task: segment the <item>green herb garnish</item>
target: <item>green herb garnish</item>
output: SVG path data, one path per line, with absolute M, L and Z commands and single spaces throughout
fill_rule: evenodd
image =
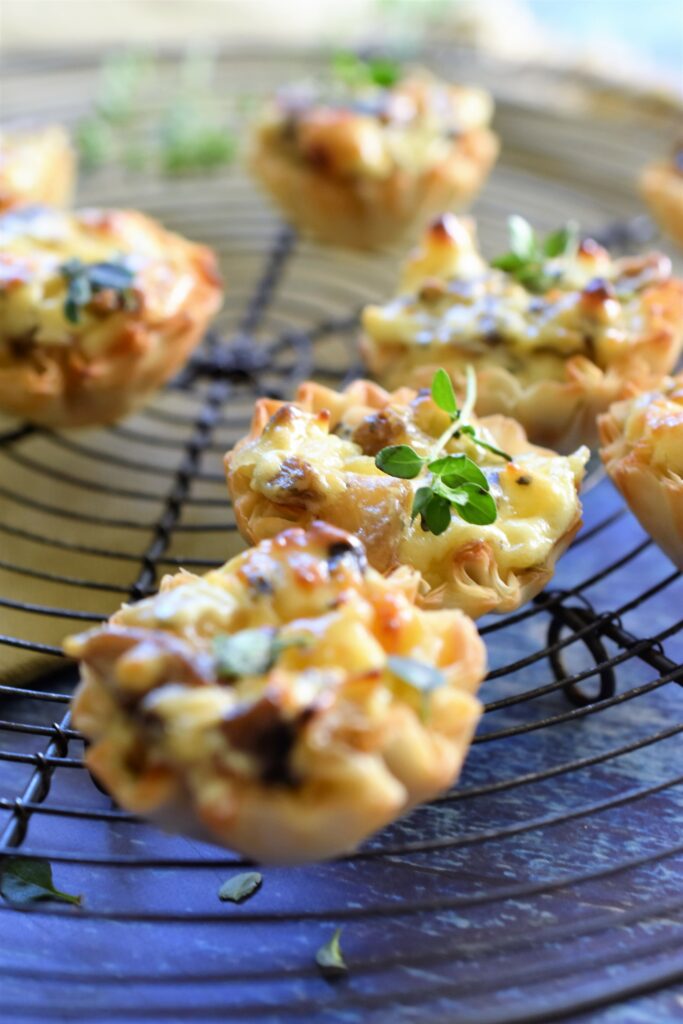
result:
M 340 943 L 341 928 L 338 928 L 327 942 L 318 949 L 315 957 L 317 965 L 321 968 L 323 974 L 329 977 L 338 977 L 348 972 L 348 967 L 343 958 Z
M 104 291 L 113 291 L 117 296 L 121 308 L 133 308 L 134 296 L 131 289 L 136 273 L 123 261 L 109 261 L 87 264 L 78 259 L 72 259 L 58 267 L 60 272 L 67 282 L 67 293 L 64 305 L 64 312 L 67 319 L 74 324 L 79 322 L 82 308 L 88 304 L 97 293 Z
M 396 84 L 402 76 L 402 69 L 396 61 L 382 57 L 363 59 L 353 53 L 345 52 L 339 52 L 332 58 L 332 75 L 350 88 L 361 88 L 375 85 L 382 88 L 389 88 Z
M 446 684 L 446 677 L 441 670 L 413 658 L 401 656 L 390 656 L 387 660 L 387 665 L 392 674 L 419 691 L 427 693 Z
M 137 101 L 140 90 L 152 68 L 152 61 L 148 54 L 132 51 L 126 51 L 111 56 L 105 60 L 101 70 L 100 81 L 95 103 L 96 113 L 105 120 L 113 124 L 124 125 L 129 124 L 136 112 Z
M 294 647 L 309 647 L 312 643 L 312 638 L 302 635 L 281 636 L 274 627 L 256 627 L 242 630 L 232 634 L 222 634 L 214 637 L 213 646 L 217 673 L 221 678 L 236 679 L 247 676 L 264 674 L 272 668 L 282 651 Z
M 81 120 L 75 129 L 75 139 L 83 167 L 87 170 L 92 170 L 102 165 L 112 158 L 116 148 L 114 136 L 110 125 L 103 119 L 97 116 L 93 116 Z
M 248 872 L 236 875 L 224 882 L 218 890 L 219 900 L 240 903 L 251 897 L 261 886 L 263 879 L 262 875 L 257 872 Z
M 571 222 L 547 236 L 543 241 L 537 236 L 529 222 L 517 214 L 508 219 L 509 240 L 510 246 L 509 251 L 491 261 L 491 266 L 504 271 L 517 280 L 529 290 L 535 292 L 545 292 L 557 282 L 558 274 L 548 271 L 547 260 L 574 255 L 579 241 L 578 226 Z
M 237 149 L 235 132 L 224 126 L 212 87 L 213 61 L 201 55 L 189 54 L 180 67 L 181 85 L 168 96 L 163 113 L 150 125 L 145 124 L 143 89 L 153 77 L 154 65 L 148 55 L 134 52 L 125 52 L 104 60 L 92 112 L 77 125 L 75 136 L 83 168 L 91 170 L 113 160 L 121 161 L 129 170 L 137 172 L 148 166 L 169 174 L 209 171 L 232 162 Z
M 419 692 L 422 698 L 421 711 L 421 716 L 423 720 L 427 719 L 429 712 L 429 699 L 431 692 L 446 684 L 446 676 L 440 669 L 413 658 L 402 656 L 390 656 L 387 660 L 387 667 L 392 674 Z M 450 520 L 450 512 L 448 508 L 448 515 Z
M 138 112 L 140 91 L 152 68 L 152 62 L 148 55 L 136 52 L 124 52 L 105 59 L 101 71 L 92 114 L 80 121 L 75 129 L 75 140 L 84 169 L 92 170 L 111 160 L 118 150 L 118 133 L 131 125 Z
M 56 889 L 53 883 L 51 865 L 45 860 L 10 857 L 0 863 L 0 894 L 9 902 L 21 905 L 44 899 L 52 899 L 77 905 L 81 905 L 82 897 L 66 893 Z
M 188 100 L 175 105 L 167 113 L 161 124 L 160 141 L 160 153 L 163 170 L 170 174 L 183 173 L 196 170 L 211 170 L 231 162 L 236 152 L 236 141 L 232 134 L 217 120 L 202 112 L 199 106 Z
M 434 402 L 449 415 L 451 422 L 427 455 L 422 456 L 409 445 L 402 444 L 383 448 L 376 454 L 375 463 L 380 470 L 392 476 L 403 479 L 414 479 L 427 470 L 429 475 L 424 485 L 415 492 L 411 513 L 412 520 L 420 516 L 422 527 L 436 535 L 443 533 L 450 525 L 452 509 L 467 522 L 479 525 L 493 524 L 497 516 L 496 504 L 491 494 L 488 480 L 477 464 L 464 453 L 440 454 L 452 438 L 464 435 L 473 443 L 508 461 L 512 461 L 512 456 L 479 437 L 474 427 L 467 422 L 476 402 L 476 379 L 472 366 L 467 367 L 467 392 L 463 407 L 459 408 L 450 378 L 444 369 L 437 370 L 432 382 L 431 392 Z

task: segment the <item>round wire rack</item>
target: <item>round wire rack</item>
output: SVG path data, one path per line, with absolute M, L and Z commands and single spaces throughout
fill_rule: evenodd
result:
M 309 375 L 336 386 L 359 372 L 355 344 L 358 310 L 392 290 L 400 254 L 360 255 L 319 248 L 281 224 L 237 165 L 212 179 L 168 180 L 110 165 L 82 181 L 81 203 L 136 206 L 218 251 L 227 283 L 226 303 L 201 348 L 178 378 L 134 418 L 103 430 L 56 433 L 2 420 L 0 427 L 0 852 L 50 860 L 58 887 L 85 895 L 82 908 L 39 902 L 20 912 L 0 902 L 0 1008 L 6 1020 L 183 1021 L 478 1022 L 681 1019 L 676 986 L 683 976 L 683 907 L 681 838 L 683 594 L 680 575 L 644 534 L 597 467 L 588 476 L 583 531 L 560 565 L 551 588 L 518 613 L 481 621 L 492 669 L 482 691 L 487 708 L 458 788 L 386 829 L 357 852 L 333 862 L 302 868 L 266 868 L 262 889 L 244 906 L 219 903 L 217 886 L 245 861 L 218 848 L 161 832 L 116 808 L 81 766 L 82 741 L 69 724 L 68 703 L 77 672 L 60 654 L 61 639 L 155 589 L 161 574 L 183 566 L 199 571 L 221 564 L 241 547 L 222 478 L 221 455 L 244 433 L 257 394 L 287 395 Z M 503 156 L 475 209 L 486 250 L 502 248 L 507 213 L 518 210 L 545 231 L 571 216 L 622 248 L 648 238 L 633 185 L 644 154 L 665 150 L 674 129 L 671 115 L 631 100 L 621 106 L 561 75 L 477 64 L 460 54 L 457 73 L 495 88 Z M 75 122 L 92 97 L 97 63 L 92 57 L 64 55 L 6 62 L 3 114 Z M 238 118 L 242 98 L 302 74 L 303 56 L 241 53 L 220 58 L 214 88 Z M 340 926 L 349 975 L 332 984 L 315 967 L 315 951 Z M 177 61 L 164 59 L 149 115 L 178 76 Z M 452 55 L 434 54 L 434 61 L 452 73 Z

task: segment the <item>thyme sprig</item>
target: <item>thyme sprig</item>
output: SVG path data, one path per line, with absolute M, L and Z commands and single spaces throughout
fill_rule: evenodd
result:
M 529 223 L 520 215 L 513 215 L 508 219 L 509 243 L 509 251 L 491 261 L 491 266 L 504 271 L 521 283 L 530 291 L 540 293 L 547 291 L 557 282 L 559 276 L 558 271 L 548 267 L 548 260 L 574 255 L 579 241 L 579 229 L 576 223 L 570 222 L 548 235 L 542 241 Z
M 415 491 L 410 518 L 420 517 L 422 528 L 436 535 L 443 533 L 450 524 L 453 509 L 466 522 L 479 525 L 489 525 L 497 519 L 496 503 L 491 493 L 488 479 L 476 463 L 464 453 L 442 454 L 452 438 L 464 435 L 473 443 L 508 461 L 512 461 L 512 456 L 479 437 L 474 426 L 468 423 L 476 401 L 476 377 L 472 367 L 468 365 L 466 394 L 462 407 L 458 405 L 450 378 L 444 369 L 437 370 L 432 381 L 431 392 L 435 404 L 449 415 L 450 423 L 426 454 L 421 456 L 412 446 L 404 444 L 386 447 L 377 452 L 375 462 L 378 468 L 389 475 L 403 479 L 413 479 L 425 473 L 425 483 Z
M 74 258 L 60 265 L 59 271 L 68 284 L 63 308 L 66 319 L 74 324 L 79 322 L 82 310 L 99 292 L 110 291 L 116 295 L 120 308 L 133 309 L 135 304 L 135 296 L 132 290 L 135 272 L 123 259 L 84 264 L 80 259 Z

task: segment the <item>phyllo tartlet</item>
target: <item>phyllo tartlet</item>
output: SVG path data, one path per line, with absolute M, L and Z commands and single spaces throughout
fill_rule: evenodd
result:
M 66 641 L 66 651 L 81 661 L 81 683 L 73 701 L 73 721 L 89 740 L 86 764 L 124 808 L 228 846 L 261 861 L 287 863 L 324 858 L 347 851 L 413 805 L 443 791 L 456 779 L 481 711 L 475 693 L 486 669 L 484 647 L 472 622 L 458 611 L 423 611 L 416 606 L 417 575 L 403 571 L 386 579 L 367 566 L 364 548 L 355 538 L 325 523 L 314 523 L 308 532 L 294 528 L 243 553 L 202 578 L 185 572 L 164 579 L 158 595 L 121 609 L 106 625 Z
M 663 232 L 679 244 L 683 246 L 683 139 L 675 146 L 670 158 L 652 162 L 644 169 L 640 182 L 641 192 L 654 218 Z
M 436 366 L 446 367 L 458 389 L 463 387 L 465 367 L 473 364 L 477 375 L 477 412 L 482 415 L 501 413 L 518 419 L 532 441 L 566 452 L 597 441 L 596 417 L 634 385 L 642 386 L 673 369 L 683 343 L 683 282 L 672 277 L 670 259 L 659 253 L 616 259 L 591 239 L 580 240 L 571 225 L 540 241 L 523 218 L 511 218 L 511 250 L 489 264 L 479 251 L 474 223 L 447 215 L 433 223 L 404 268 L 398 295 L 383 306 L 371 305 L 364 310 L 362 348 L 369 368 L 386 387 L 428 384 Z
M 209 249 L 167 231 L 152 219 L 136 211 L 86 209 L 70 213 L 42 207 L 26 207 L 0 216 L 0 408 L 35 423 L 57 428 L 106 423 L 125 415 L 177 371 L 200 340 L 212 315 L 219 309 L 222 295 L 215 257 Z
M 463 208 L 479 190 L 498 154 L 498 140 L 489 127 L 493 109 L 491 97 L 481 89 L 444 82 L 424 71 L 397 73 L 388 82 L 364 75 L 350 83 L 335 81 L 320 87 L 309 85 L 283 90 L 268 104 L 254 130 L 250 162 L 253 172 L 292 223 L 325 242 L 363 248 L 376 248 L 415 234 L 440 210 Z
M 369 381 L 356 381 L 340 394 L 312 382 L 301 385 L 294 403 L 263 399 L 257 402 L 250 432 L 226 457 L 227 478 L 238 528 L 252 544 L 292 524 L 305 525 L 318 517 L 349 530 L 363 541 L 371 564 L 383 573 L 405 565 L 422 573 L 419 601 L 425 607 L 458 607 L 475 617 L 490 611 L 509 612 L 536 595 L 553 575 L 555 562 L 573 539 L 581 523 L 581 507 L 577 493 L 589 452 L 583 448 L 568 458 L 529 444 L 522 428 L 515 421 L 498 415 L 477 419 L 471 412 L 472 399 L 458 410 L 446 372 L 440 371 L 432 389 L 417 393 L 405 387 L 391 394 Z
M 663 381 L 659 388 L 614 404 L 599 420 L 602 447 L 600 453 L 610 477 L 643 527 L 679 569 L 683 570 L 683 375 Z
M 75 157 L 67 132 L 59 125 L 52 125 L 40 129 L 8 131 L 0 130 L 0 212 L 19 206 L 37 204 L 65 206 L 70 202 L 74 186 L 76 164 Z

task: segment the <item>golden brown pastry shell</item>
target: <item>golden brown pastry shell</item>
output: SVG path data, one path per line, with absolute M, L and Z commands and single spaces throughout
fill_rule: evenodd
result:
M 447 677 L 447 685 L 435 691 L 433 711 L 426 717 L 399 696 L 382 705 L 381 722 L 362 723 L 362 703 L 354 706 L 353 687 L 383 685 L 380 669 L 365 681 L 351 677 L 342 686 L 342 702 L 327 704 L 306 724 L 294 751 L 301 777 L 295 786 L 267 783 L 220 769 L 208 756 L 203 775 L 190 781 L 178 766 L 155 758 L 153 745 L 140 745 L 140 736 L 131 725 L 127 702 L 115 693 L 123 677 L 118 667 L 129 654 L 153 656 L 155 644 L 173 654 L 165 670 L 169 681 L 197 692 L 215 686 L 215 679 L 198 673 L 196 638 L 180 629 L 125 626 L 116 614 L 105 626 L 67 641 L 66 651 L 81 659 L 81 680 L 72 705 L 73 722 L 91 742 L 85 753 L 87 766 L 125 809 L 150 817 L 167 828 L 225 844 L 265 863 L 296 863 L 328 857 L 353 849 L 362 839 L 417 803 L 446 789 L 458 774 L 480 714 L 480 704 L 473 695 L 485 672 L 485 649 L 472 622 L 459 612 L 425 612 L 414 608 L 415 574 L 401 573 L 386 581 L 369 570 L 365 577 L 376 614 L 386 617 L 387 644 L 397 644 L 406 610 L 413 606 L 413 616 L 405 626 L 413 640 L 415 628 L 443 637 L 438 664 Z M 313 544 L 346 542 L 348 535 L 324 523 L 315 523 L 307 536 Z M 277 546 L 302 551 L 301 530 L 293 530 L 278 539 Z M 194 579 L 185 574 L 163 580 L 161 593 Z M 228 564 L 235 567 L 259 553 L 248 552 Z
M 683 176 L 670 162 L 660 161 L 649 165 L 644 171 L 640 180 L 640 191 L 654 218 L 663 232 L 683 247 Z
M 186 240 L 139 213 L 125 211 L 125 216 L 137 218 L 160 243 L 180 256 L 183 272 L 190 275 L 192 283 L 180 309 L 168 316 L 153 317 L 146 312 L 143 293 L 139 310 L 118 310 L 111 314 L 111 329 L 106 345 L 94 355 L 87 356 L 71 343 L 32 346 L 0 350 L 0 406 L 4 411 L 36 424 L 53 428 L 83 427 L 110 423 L 130 413 L 179 370 L 200 341 L 210 320 L 221 306 L 222 288 L 215 256 L 209 248 Z
M 312 510 L 301 504 L 277 504 L 250 487 L 251 474 L 244 469 L 233 469 L 234 458 L 244 446 L 259 437 L 272 415 L 288 403 L 262 398 L 256 404 L 249 433 L 225 457 L 228 486 L 238 527 L 243 537 L 252 545 L 293 525 L 305 526 L 317 516 L 354 534 L 365 544 L 370 563 L 381 572 L 393 572 L 400 564 L 398 552 L 403 525 L 410 514 L 412 492 L 407 481 L 350 473 L 346 475 L 346 490 L 338 500 Z M 569 546 L 581 526 L 581 511 L 578 502 L 576 515 L 568 529 L 555 543 L 543 565 L 501 574 L 491 544 L 485 540 L 466 544 L 453 555 L 442 586 L 429 589 L 424 581 L 418 597 L 419 604 L 426 608 L 458 607 L 474 618 L 493 612 L 502 613 L 514 610 L 537 595 L 553 576 L 556 561 Z M 359 405 L 378 411 L 395 402 L 409 402 L 416 394 L 411 388 L 403 388 L 391 393 L 373 382 L 358 379 L 340 394 L 314 382 L 306 382 L 299 387 L 294 403 L 303 410 L 316 413 L 329 409 L 331 432 L 347 410 Z M 489 429 L 500 447 L 514 456 L 531 450 L 544 451 L 528 442 L 524 429 L 512 419 L 499 415 L 481 418 L 482 425 Z
M 585 355 L 575 355 L 561 362 L 560 379 L 534 379 L 532 374 L 516 372 L 485 354 L 481 356 L 453 345 L 444 345 L 429 352 L 424 361 L 416 365 L 414 358 L 418 346 L 378 343 L 366 333 L 360 340 L 362 355 L 370 370 L 387 388 L 403 381 L 416 388 L 429 386 L 436 370 L 441 366 L 449 372 L 457 389 L 464 391 L 466 365 L 473 365 L 477 376 L 477 412 L 481 417 L 499 413 L 517 419 L 533 442 L 567 454 L 583 443 L 593 447 L 598 443 L 597 416 L 608 409 L 611 403 L 649 386 L 674 367 L 683 347 L 683 281 L 670 280 L 650 287 L 643 294 L 644 322 L 642 335 L 619 361 L 603 369 Z
M 653 464 L 643 447 L 629 443 L 624 436 L 623 426 L 625 413 L 629 404 L 628 400 L 617 404 L 599 418 L 600 454 L 609 476 L 642 526 L 679 569 L 683 571 L 683 478 L 672 471 L 668 472 Z
M 336 177 L 303 161 L 296 161 L 278 145 L 267 132 L 257 129 L 250 154 L 251 170 L 292 224 L 324 243 L 362 249 L 372 249 L 393 244 L 414 236 L 437 212 L 465 207 L 478 192 L 497 158 L 500 146 L 497 137 L 486 128 L 468 132 L 453 144 L 451 157 L 419 173 L 396 168 L 387 178 Z

